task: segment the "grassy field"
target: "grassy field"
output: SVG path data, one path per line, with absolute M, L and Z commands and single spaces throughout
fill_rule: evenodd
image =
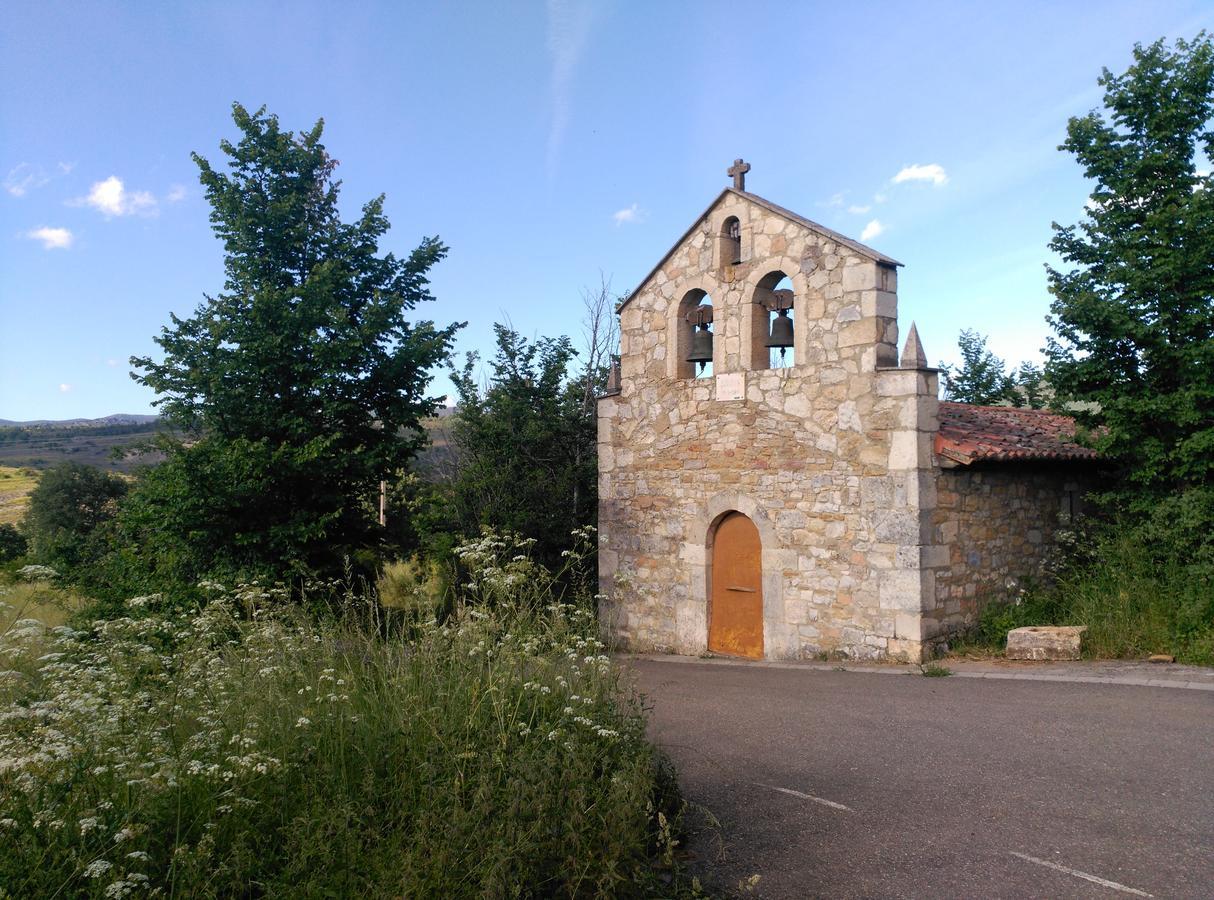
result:
M 0 524 L 9 523 L 15 524 L 23 515 L 28 503 L 28 496 L 37 483 L 40 473 L 33 469 L 0 466 Z

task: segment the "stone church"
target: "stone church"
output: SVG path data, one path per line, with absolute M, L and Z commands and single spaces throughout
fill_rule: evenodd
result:
M 1058 526 L 1074 514 L 1096 454 L 1074 443 L 1074 421 L 1049 412 L 940 402 L 937 370 L 929 367 L 913 324 L 899 354 L 898 261 L 745 190 L 747 165 L 740 160 L 729 171 L 735 182 L 720 193 L 620 306 L 620 362 L 598 407 L 600 574 L 603 626 L 621 647 L 691 654 L 714 652 L 756 658 L 850 657 L 922 660 L 953 631 L 973 622 L 983 603 L 1039 572 Z

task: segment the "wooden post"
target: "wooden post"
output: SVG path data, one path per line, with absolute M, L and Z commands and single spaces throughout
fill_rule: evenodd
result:
M 381 480 L 380 485 L 379 523 L 381 527 L 386 526 L 386 480 Z

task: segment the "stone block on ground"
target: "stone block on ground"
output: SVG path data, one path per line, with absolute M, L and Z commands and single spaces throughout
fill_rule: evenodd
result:
M 1014 629 L 1008 632 L 1006 653 L 1007 659 L 1032 660 L 1080 660 L 1082 636 L 1087 630 L 1087 626 L 1031 626 Z

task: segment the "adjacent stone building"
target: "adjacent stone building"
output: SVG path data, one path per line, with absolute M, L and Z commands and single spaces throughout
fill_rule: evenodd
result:
M 620 306 L 621 354 L 610 390 L 599 402 L 600 574 L 604 627 L 624 647 L 692 654 L 711 651 L 766 658 L 801 658 L 822 655 L 920 660 L 951 631 L 973 620 L 984 597 L 1040 570 L 1059 522 L 1074 513 L 1093 451 L 1074 445 L 1072 420 L 1049 413 L 939 402 L 937 370 L 928 366 L 913 325 L 898 357 L 897 261 L 744 190 L 745 163 L 733 166 L 734 186 L 722 192 Z

